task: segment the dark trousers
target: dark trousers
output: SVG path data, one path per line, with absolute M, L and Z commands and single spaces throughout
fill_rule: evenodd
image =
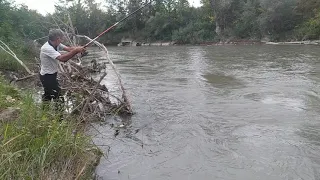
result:
M 57 80 L 57 73 L 53 73 L 55 74 L 50 74 L 40 75 L 40 79 L 44 89 L 44 93 L 42 96 L 42 102 L 43 102 L 42 106 L 43 110 L 49 110 L 49 105 L 51 100 L 55 101 L 54 102 L 54 109 L 59 116 L 60 120 L 64 119 L 63 118 L 64 103 L 64 99 L 62 95 L 61 97 L 61 90 L 59 86 L 59 84 Z
M 45 101 L 58 100 L 61 94 L 61 90 L 59 86 L 59 84 L 57 80 L 57 73 L 53 73 L 55 74 L 50 74 L 40 75 L 40 79 L 44 89 L 44 93 L 42 97 L 42 100 Z

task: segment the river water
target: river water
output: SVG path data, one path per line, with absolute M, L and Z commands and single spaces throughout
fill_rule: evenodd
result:
M 320 52 L 318 46 L 254 45 L 256 46 L 180 46 L 158 47 L 114 47 L 108 48 L 111 57 L 120 73 L 134 110 L 136 114 L 130 118 L 108 117 L 105 123 L 95 124 L 93 129 L 95 143 L 108 154 L 108 158 L 102 158 L 96 171 L 100 179 L 107 180 L 225 180 L 320 180 Z M 109 66 L 107 78 L 104 82 L 113 92 L 117 92 L 117 82 Z M 120 135 L 113 135 L 118 128 Z M 108 146 L 112 147 L 108 153 Z

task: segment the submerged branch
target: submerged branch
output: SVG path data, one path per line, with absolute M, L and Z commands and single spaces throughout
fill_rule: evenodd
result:
M 88 105 L 88 104 L 93 96 L 93 95 L 97 89 L 101 82 L 107 74 L 106 71 L 100 78 L 100 80 L 99 80 L 94 88 L 89 95 L 89 97 L 87 98 L 81 114 L 80 117 L 81 119 L 83 116 L 84 112 L 86 109 Z

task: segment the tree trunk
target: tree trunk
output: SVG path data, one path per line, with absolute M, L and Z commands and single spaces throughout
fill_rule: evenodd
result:
M 221 29 L 220 24 L 218 20 L 217 5 L 217 4 L 216 0 L 210 0 L 210 4 L 213 11 L 214 12 L 215 20 L 216 27 L 215 31 L 218 36 L 221 34 Z
M 216 27 L 215 31 L 218 36 L 221 35 L 221 28 L 219 23 L 216 19 Z

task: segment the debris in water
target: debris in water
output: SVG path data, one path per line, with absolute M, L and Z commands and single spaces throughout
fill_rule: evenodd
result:
M 118 134 L 119 136 L 119 130 L 116 130 L 114 134 L 115 138 Z

